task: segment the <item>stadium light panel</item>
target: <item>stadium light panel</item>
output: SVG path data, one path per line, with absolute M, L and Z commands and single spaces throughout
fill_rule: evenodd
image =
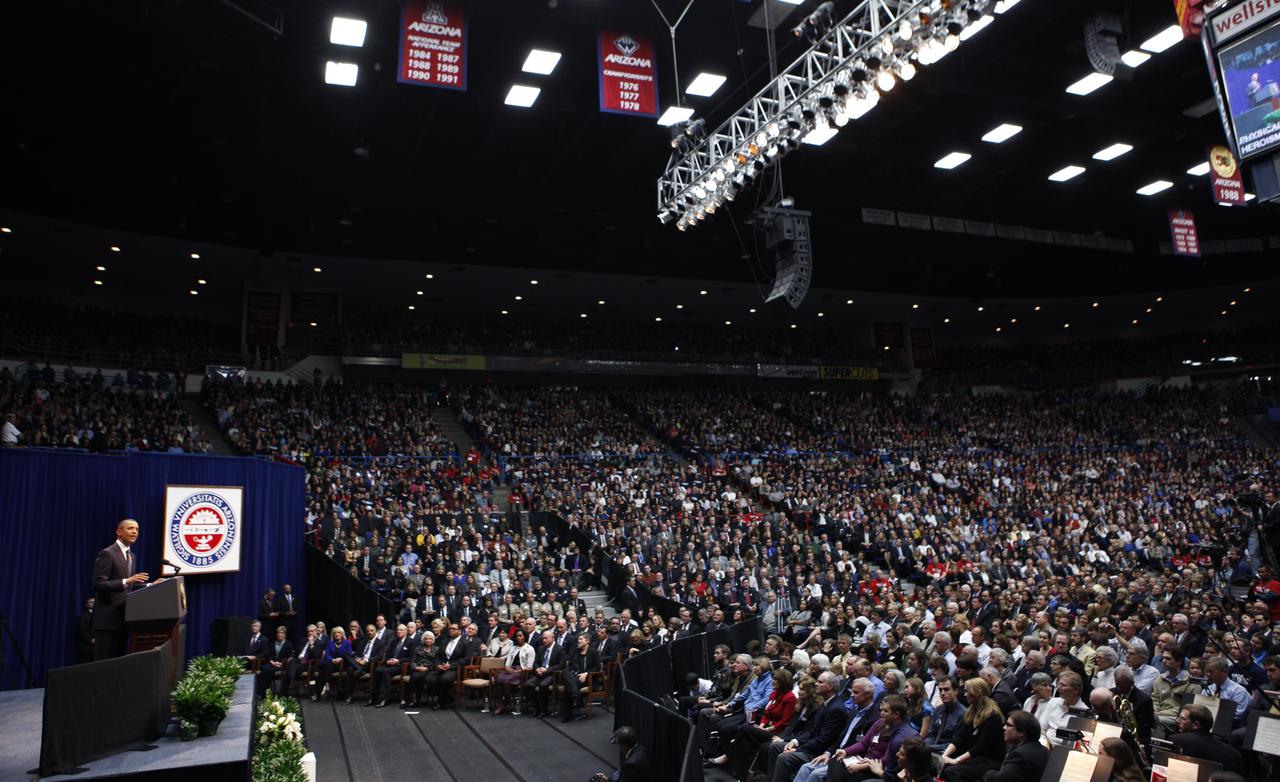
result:
M 1136 191 L 1138 195 L 1151 196 L 1168 189 L 1172 187 L 1174 183 L 1164 180 L 1158 180 L 1144 186 Z
M 1130 50 L 1121 55 L 1121 60 L 1127 67 L 1136 68 L 1151 59 L 1152 55 L 1148 53 L 1137 50 Z
M 1100 150 L 1093 155 L 1093 159 L 1106 162 L 1113 160 L 1129 152 L 1134 148 L 1131 145 L 1123 143 L 1117 143 Z
M 1185 35 L 1180 25 L 1175 24 L 1168 27 L 1156 35 L 1146 40 L 1140 45 L 1140 49 L 1156 54 L 1161 53 L 1182 41 Z
M 330 39 L 331 44 L 355 47 L 363 47 L 367 30 L 367 22 L 364 20 L 340 17 L 333 17 L 331 26 Z
M 532 49 L 528 55 L 522 67 L 523 72 L 541 75 L 550 75 L 555 69 L 561 58 L 560 52 L 537 49 Z
M 1207 162 L 1202 162 L 1186 170 L 1186 173 L 1193 176 L 1203 176 L 1208 174 L 1210 170 L 1210 164 Z
M 1104 86 L 1113 80 L 1113 76 L 1096 72 L 1090 74 L 1067 87 L 1065 91 L 1070 94 L 1081 96 L 1087 95 Z
M 706 72 L 702 72 L 686 87 L 686 93 L 692 95 L 703 97 L 708 97 L 714 94 L 727 80 L 725 76 Z
M 345 86 L 355 86 L 358 78 L 358 65 L 354 63 L 344 63 L 332 61 L 326 61 L 325 82 L 330 85 Z
M 831 127 L 825 128 L 816 128 L 808 133 L 801 139 L 803 143 L 818 146 L 822 145 L 838 134 L 838 128 Z
M 657 119 L 657 124 L 665 127 L 689 120 L 693 115 L 693 109 L 685 107 L 675 106 L 671 106 Z
M 995 14 L 1003 14 L 1017 5 L 1020 0 L 997 0 L 993 10 Z
M 989 143 L 998 144 L 1006 141 L 1021 132 L 1023 128 L 1017 125 L 1005 123 L 993 129 L 982 137 L 982 141 Z
M 1069 165 L 1049 175 L 1048 180 L 1056 182 L 1065 182 L 1078 176 L 1087 170 L 1083 167 L 1075 165 Z
M 517 84 L 511 87 L 504 101 L 506 105 L 528 108 L 533 105 L 540 93 L 540 88 Z
M 968 161 L 972 157 L 969 153 L 957 152 L 952 152 L 935 162 L 934 167 L 949 170 L 954 169 Z

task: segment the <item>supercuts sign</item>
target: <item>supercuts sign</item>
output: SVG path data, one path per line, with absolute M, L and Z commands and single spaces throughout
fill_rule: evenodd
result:
M 640 116 L 657 116 L 658 99 L 656 77 L 657 70 L 654 46 L 650 38 L 635 34 L 610 31 L 599 31 L 597 40 L 599 77 L 600 111 Z
M 461 6 L 455 3 L 426 0 L 405 0 L 402 7 L 397 80 L 402 83 L 462 90 L 467 88 L 467 33 L 465 17 Z

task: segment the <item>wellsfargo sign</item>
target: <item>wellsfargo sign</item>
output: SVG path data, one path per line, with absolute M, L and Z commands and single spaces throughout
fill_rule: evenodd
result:
M 1268 19 L 1280 17 L 1280 0 L 1246 0 L 1214 15 L 1210 21 L 1214 43 L 1220 44 L 1252 29 Z

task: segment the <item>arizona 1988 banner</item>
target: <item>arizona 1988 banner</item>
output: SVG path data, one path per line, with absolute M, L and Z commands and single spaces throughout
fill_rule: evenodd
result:
M 609 31 L 599 31 L 598 36 L 600 111 L 641 116 L 657 116 L 656 58 L 652 40 L 645 36 Z
M 239 572 L 240 568 L 240 543 L 244 533 L 242 511 L 243 487 L 234 487 L 167 485 L 165 499 L 165 530 L 164 557 L 181 568 L 183 574 Z
M 460 3 L 431 0 L 404 0 L 402 10 L 397 80 L 402 83 L 462 90 L 467 90 L 467 32 L 464 13 Z

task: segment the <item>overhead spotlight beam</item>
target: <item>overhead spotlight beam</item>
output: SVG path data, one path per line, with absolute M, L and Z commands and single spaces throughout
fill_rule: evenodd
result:
M 984 27 L 991 24 L 994 0 L 863 0 L 841 20 L 828 21 L 831 5 L 825 2 L 799 26 L 800 35 L 826 27 L 802 55 L 719 126 L 685 150 L 677 149 L 657 183 L 657 209 L 674 216 L 681 231 L 715 213 L 735 181 L 745 176 L 749 180 L 799 146 L 799 141 L 815 131 L 823 138 L 874 108 L 880 94 L 913 77 L 917 68 L 937 62 L 970 36 L 961 34 L 971 27 Z

